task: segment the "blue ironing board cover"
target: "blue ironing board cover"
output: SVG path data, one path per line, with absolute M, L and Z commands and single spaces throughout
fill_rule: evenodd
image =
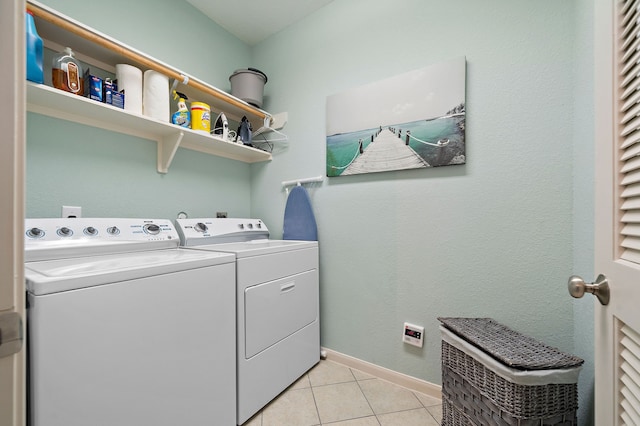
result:
M 287 201 L 284 214 L 283 235 L 283 240 L 293 240 L 318 241 L 317 231 L 317 227 L 309 195 L 305 188 L 299 185 L 294 187 L 290 192 Z

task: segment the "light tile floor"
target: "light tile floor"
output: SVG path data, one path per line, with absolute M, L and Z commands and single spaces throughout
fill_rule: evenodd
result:
M 412 391 L 362 372 L 329 360 L 322 361 L 242 426 L 314 426 L 321 425 L 346 426 L 439 426 L 442 418 L 441 400 L 436 398 Z

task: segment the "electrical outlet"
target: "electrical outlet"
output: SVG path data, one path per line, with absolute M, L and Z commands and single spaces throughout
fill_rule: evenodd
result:
M 412 345 L 422 348 L 424 339 L 424 327 L 411 324 L 405 322 L 403 330 L 403 342 Z
M 217 212 L 216 214 L 216 218 L 227 218 L 227 212 Z
M 82 217 L 82 208 L 79 206 L 62 206 L 62 217 L 65 218 L 78 218 Z

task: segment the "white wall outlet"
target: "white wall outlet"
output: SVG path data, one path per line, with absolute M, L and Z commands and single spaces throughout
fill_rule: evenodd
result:
M 62 206 L 62 213 L 61 217 L 64 218 L 78 218 L 82 217 L 82 211 L 81 213 L 82 208 L 79 206 Z
M 412 345 L 422 348 L 424 339 L 424 327 L 419 326 L 407 323 L 405 321 L 403 331 L 403 342 Z

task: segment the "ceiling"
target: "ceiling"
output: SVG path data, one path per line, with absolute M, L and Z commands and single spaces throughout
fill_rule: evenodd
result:
M 252 46 L 260 42 L 329 3 L 334 0 L 204 0 L 185 0 L 202 12 L 215 22 L 244 42 Z

